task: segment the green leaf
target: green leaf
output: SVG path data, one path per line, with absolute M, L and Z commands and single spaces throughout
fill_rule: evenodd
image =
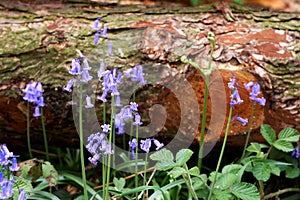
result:
M 184 174 L 185 172 L 186 174 L 186 170 L 184 168 L 180 167 L 175 167 L 170 171 L 168 172 L 168 176 L 169 175 L 173 178 L 175 179 Z
M 123 178 L 117 179 L 119 178 L 114 177 L 113 182 L 115 186 L 118 191 L 122 191 L 126 183 L 125 179 Z
M 242 165 L 238 164 L 229 164 L 231 165 L 227 165 L 223 167 L 222 171 L 223 175 L 225 173 L 232 173 L 236 174 L 242 167 Z
M 282 130 L 281 131 L 278 136 L 279 139 L 282 139 L 289 142 L 296 142 L 298 141 L 300 136 L 298 131 L 296 129 L 292 128 L 285 128 Z
M 191 157 L 193 153 L 193 151 L 189 149 L 181 149 L 176 155 L 176 163 L 180 166 L 184 165 Z
M 241 199 L 244 200 L 260 200 L 260 195 L 258 190 L 254 185 L 249 183 L 241 182 L 242 183 L 237 183 L 231 186 L 230 188 L 230 192 L 236 196 L 236 197 Z
M 300 169 L 296 167 L 288 167 L 286 170 L 286 177 L 289 178 L 294 179 L 292 178 L 297 178 L 300 174 Z
M 225 190 L 214 189 L 213 192 L 213 194 L 217 200 L 229 200 L 234 199 L 231 197 L 233 197 L 231 193 L 229 192 L 231 191 Z
M 171 151 L 164 148 L 150 155 L 150 159 L 154 160 L 155 161 L 172 161 L 174 160 L 173 153 Z
M 179 187 L 177 186 L 180 185 L 185 184 L 185 180 L 183 179 L 179 179 L 181 180 L 176 180 L 162 187 L 161 186 L 161 190 L 165 192 L 170 190 L 175 187 Z M 149 198 L 149 200 L 152 200 L 163 199 L 163 197 L 161 191 L 156 190 Z
M 283 139 L 279 139 L 272 145 L 279 150 L 286 152 L 292 152 L 294 149 L 294 147 L 291 142 L 287 141 Z
M 202 188 L 205 188 L 205 185 L 207 181 L 207 177 L 206 174 L 202 174 L 198 177 L 194 177 L 192 178 L 192 182 L 194 190 L 198 190 Z
M 271 169 L 270 166 L 262 162 L 258 163 L 254 163 L 254 165 L 252 169 L 252 172 L 254 176 L 257 180 L 267 181 L 270 177 L 271 173 Z
M 248 148 L 247 146 L 247 151 L 255 153 L 257 153 L 261 152 L 261 148 L 259 143 L 251 143 L 251 144 Z
M 270 165 L 271 171 L 271 173 L 277 176 L 280 176 L 280 168 L 278 166 L 274 165 Z
M 215 184 L 215 188 L 222 189 L 226 189 L 230 187 L 230 186 L 234 184 L 237 179 L 237 175 L 230 173 L 224 173 L 226 174 L 221 174 L 221 175 L 217 180 Z
M 165 171 L 173 168 L 177 166 L 178 166 L 175 162 L 171 161 L 167 161 L 163 160 L 163 161 L 158 162 L 155 164 L 155 168 L 158 170 L 160 170 Z
M 200 173 L 200 171 L 198 167 L 196 166 L 195 166 L 190 169 L 189 170 L 190 175 L 194 176 L 198 176 Z
M 271 145 L 275 142 L 276 138 L 276 135 L 274 129 L 270 128 L 272 127 L 266 124 L 262 124 L 261 127 L 260 132 L 261 130 L 262 135 L 267 142 Z
M 21 168 L 20 171 L 21 169 L 21 173 L 22 177 L 26 178 L 27 177 L 29 172 L 31 168 L 31 167 L 30 163 L 26 162 Z
M 214 181 L 215 173 L 217 172 L 214 171 L 209 174 L 209 179 L 208 177 L 209 181 L 213 182 Z M 220 177 L 222 175 L 219 171 L 218 173 L 218 177 Z
M 58 173 L 54 167 L 50 162 L 47 161 L 42 164 L 42 169 L 43 177 L 48 181 L 51 186 L 52 184 L 52 186 L 57 184 L 58 178 Z

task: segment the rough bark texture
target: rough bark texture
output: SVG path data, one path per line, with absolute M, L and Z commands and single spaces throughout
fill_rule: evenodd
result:
M 216 36 L 216 49 L 213 56 L 213 64 L 219 69 L 228 99 L 229 91 L 225 88 L 232 72 L 236 75 L 245 104 L 234 109 L 234 115 L 238 114 L 243 117 L 249 117 L 251 106 L 248 93 L 242 86 L 250 80 L 259 82 L 263 90 L 263 95 L 267 100 L 266 108 L 256 107 L 256 115 L 253 126 L 254 132 L 251 139 L 255 141 L 262 141 L 257 129 L 263 123 L 270 124 L 278 131 L 285 127 L 293 127 L 300 130 L 300 89 L 300 33 L 300 13 L 271 12 L 267 10 L 238 6 L 230 7 L 233 16 L 228 15 L 227 19 L 212 5 L 197 7 L 165 7 L 125 6 L 119 7 L 88 2 L 73 3 L 69 1 L 35 5 L 11 1 L 1 1 L 0 6 L 0 103 L 0 143 L 13 143 L 21 146 L 25 146 L 26 130 L 26 104 L 22 99 L 22 90 L 30 80 L 41 81 L 44 86 L 46 125 L 50 146 L 77 146 L 78 136 L 74 126 L 71 105 L 71 95 L 61 89 L 72 77 L 68 73 L 72 57 L 78 57 L 78 50 L 87 58 L 94 69 L 95 78 L 101 58 L 107 56 L 101 47 L 111 41 L 113 48 L 113 55 L 107 58 L 108 65 L 126 68 L 140 63 L 145 66 L 149 78 L 156 65 L 162 65 L 175 69 L 174 73 L 165 78 L 163 73 L 161 86 L 183 74 L 190 82 L 196 93 L 199 104 L 199 117 L 201 115 L 204 83 L 199 72 L 181 61 L 182 56 L 186 56 L 206 68 L 210 49 L 206 34 L 211 30 Z M 164 129 L 170 137 L 176 132 L 182 116 L 178 103 L 173 94 L 158 85 L 154 87 L 158 93 L 153 100 L 146 100 L 148 105 L 159 103 L 165 106 L 168 116 Z M 94 38 L 93 21 L 99 16 L 109 28 L 108 38 L 99 40 L 100 45 L 94 46 Z M 242 145 L 247 127 L 243 127 L 237 122 L 233 122 L 230 132 L 231 137 L 229 141 L 234 145 Z M 31 119 L 32 141 L 36 143 L 42 143 L 40 119 Z M 208 121 L 212 118 L 209 105 Z M 146 106 L 139 97 L 141 108 Z M 187 101 L 189 105 L 189 95 L 186 94 Z M 206 139 L 210 141 L 208 132 Z M 213 76 L 210 82 L 213 86 Z M 211 131 L 208 123 L 207 130 Z

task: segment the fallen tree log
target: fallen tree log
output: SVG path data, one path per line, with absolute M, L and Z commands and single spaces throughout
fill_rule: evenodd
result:
M 299 110 L 300 104 L 299 94 L 300 75 L 299 26 L 300 13 L 271 12 L 266 10 L 233 5 L 230 8 L 235 21 L 228 21 L 216 8 L 214 4 L 197 7 L 148 7 L 140 5 L 119 7 L 88 2 L 72 3 L 58 1 L 53 3 L 37 4 L 8 1 L 0 3 L 1 8 L 0 29 L 1 33 L 0 56 L 0 111 L 1 123 L 0 142 L 18 146 L 26 146 L 26 104 L 22 98 L 22 90 L 30 80 L 43 82 L 45 93 L 45 117 L 50 146 L 73 147 L 78 146 L 78 136 L 73 121 L 71 95 L 63 91 L 62 87 L 72 78 L 68 73 L 72 58 L 80 56 L 75 52 L 80 51 L 89 61 L 91 66 L 97 71 L 101 58 L 106 57 L 108 65 L 126 68 L 139 64 L 143 65 L 147 75 L 151 80 L 151 72 L 156 70 L 157 66 L 165 66 L 171 70 L 161 74 L 161 82 L 154 87 L 158 92 L 152 100 L 140 101 L 141 107 L 147 108 L 147 105 L 163 104 L 168 116 L 162 130 L 164 140 L 168 140 L 174 136 L 183 117 L 188 117 L 188 112 L 182 115 L 178 101 L 172 92 L 160 86 L 177 80 L 177 76 L 186 78 L 194 89 L 199 105 L 198 116 L 200 119 L 202 108 L 204 83 L 199 72 L 188 64 L 181 62 L 182 56 L 186 56 L 206 68 L 211 48 L 207 39 L 208 31 L 215 33 L 216 47 L 213 57 L 213 64 L 219 71 L 222 81 L 227 99 L 230 92 L 226 86 L 234 72 L 241 90 L 241 97 L 245 100 L 245 104 L 237 108 L 234 113 L 249 118 L 251 106 L 247 91 L 243 88 L 243 84 L 253 80 L 259 82 L 263 91 L 263 95 L 267 100 L 267 105 L 263 108 L 257 105 L 251 141 L 262 141 L 258 128 L 263 123 L 270 124 L 277 132 L 285 127 L 293 127 L 300 131 L 300 119 Z M 94 45 L 93 21 L 99 17 L 110 28 L 107 38 L 100 39 L 101 45 Z M 229 144 L 239 146 L 244 144 L 244 132 L 248 129 L 233 121 L 230 131 Z M 32 143 L 37 144 L 42 142 L 40 119 L 31 118 Z M 207 132 L 213 131 L 215 127 L 221 127 L 221 139 L 224 134 L 224 120 L 222 124 L 207 124 Z M 113 47 L 113 55 L 107 57 L 101 46 L 110 43 Z M 181 95 L 186 96 L 186 103 L 183 102 L 183 107 L 188 110 L 192 99 L 182 91 Z M 186 135 L 199 133 L 200 125 L 195 130 L 187 125 Z M 209 105 L 208 123 L 212 117 L 211 107 Z M 210 96 L 210 101 L 217 96 Z M 208 133 L 205 139 L 210 140 Z M 225 99 L 220 97 L 219 102 Z

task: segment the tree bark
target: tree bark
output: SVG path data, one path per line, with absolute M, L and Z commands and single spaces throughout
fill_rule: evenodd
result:
M 14 1 L 1 1 L 0 6 L 1 10 L 0 27 L 1 34 L 0 47 L 0 116 L 1 122 L 0 143 L 9 143 L 15 146 L 26 146 L 26 103 L 22 100 L 22 90 L 30 80 L 40 81 L 44 87 L 46 127 L 50 146 L 73 147 L 78 146 L 78 135 L 74 126 L 71 103 L 72 95 L 64 92 L 62 88 L 72 76 L 68 74 L 72 58 L 79 57 L 79 51 L 88 59 L 93 69 L 95 78 L 101 58 L 105 57 L 108 66 L 126 68 L 139 64 L 146 66 L 146 73 L 151 79 L 151 71 L 162 65 L 174 70 L 175 74 L 166 78 L 162 77 L 163 81 L 155 86 L 157 94 L 154 98 L 147 97 L 147 102 L 142 102 L 145 89 L 137 96 L 142 109 L 158 103 L 163 104 L 169 116 L 162 132 L 168 133 L 164 140 L 169 140 L 176 132 L 182 117 L 179 104 L 171 91 L 159 86 L 175 80 L 182 75 L 188 80 L 196 93 L 199 109 L 199 116 L 201 116 L 202 108 L 204 83 L 199 72 L 181 60 L 182 56 L 186 56 L 195 62 L 200 63 L 200 67 L 206 68 L 211 48 L 207 38 L 208 31 L 215 33 L 216 47 L 213 57 L 213 65 L 219 69 L 226 94 L 229 99 L 229 91 L 226 87 L 232 72 L 236 76 L 245 104 L 235 109 L 233 114 L 250 117 L 251 102 L 247 91 L 243 88 L 243 84 L 253 80 L 259 82 L 263 91 L 263 95 L 267 100 L 267 105 L 263 108 L 257 105 L 253 127 L 254 131 L 250 141 L 262 141 L 258 128 L 263 123 L 269 124 L 278 132 L 285 127 L 292 127 L 300 131 L 300 92 L 300 56 L 299 13 L 272 12 L 243 6 L 231 5 L 227 17 L 217 10 L 215 4 L 196 7 L 177 7 L 115 6 L 87 1 L 75 2 L 71 1 L 37 4 Z M 243 145 L 247 128 L 234 121 L 231 127 L 229 142 L 233 145 Z M 107 38 L 100 39 L 99 44 L 94 46 L 93 21 L 99 17 L 109 28 Z M 36 144 L 42 143 L 40 119 L 31 118 L 32 142 Z M 105 50 L 108 43 L 113 43 L 113 56 L 107 56 Z M 208 123 L 212 117 L 211 106 L 208 106 Z M 189 107 L 189 94 L 185 94 L 188 102 L 183 105 Z M 213 131 L 207 122 L 207 131 Z M 217 96 L 209 96 L 211 101 Z M 221 136 L 225 135 L 223 127 Z M 196 130 L 199 134 L 200 126 Z M 205 137 L 209 141 L 209 136 Z

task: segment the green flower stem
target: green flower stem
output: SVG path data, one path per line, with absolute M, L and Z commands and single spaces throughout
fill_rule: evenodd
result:
M 201 127 L 200 142 L 198 158 L 198 167 L 201 172 L 202 165 L 202 161 L 204 145 L 204 137 L 205 133 L 206 117 L 207 110 L 208 94 L 208 78 L 209 77 L 205 76 L 205 87 L 204 98 L 203 109 L 202 118 Z
M 225 136 L 223 142 L 222 147 L 219 158 L 216 169 L 214 177 L 210 191 L 209 195 L 208 200 L 211 200 L 213 189 L 214 191 L 214 187 L 217 179 L 218 173 L 222 159 L 224 152 L 227 140 L 229 129 L 231 121 L 232 115 L 232 106 L 230 106 L 229 114 L 226 128 Z
M 143 186 L 146 186 L 147 178 L 147 168 L 148 164 L 147 166 L 148 160 L 148 154 L 147 152 L 145 158 L 144 173 L 143 182 Z M 148 190 L 146 190 L 143 195 L 143 200 L 145 200 L 145 196 L 146 198 L 145 194 L 148 193 Z
M 110 169 L 111 161 L 111 156 L 113 155 L 109 154 L 106 156 L 108 157 L 107 160 L 107 169 L 106 180 L 105 189 L 104 200 L 108 200 L 109 199 L 109 195 L 108 191 L 110 180 L 110 175 L 111 167 Z M 109 135 L 109 143 L 113 145 L 112 142 L 113 135 L 113 131 L 111 130 L 113 130 L 112 126 L 113 128 L 113 120 L 114 114 L 115 110 L 114 112 L 115 105 L 114 107 L 115 101 L 114 95 L 113 97 L 112 95 L 111 104 L 111 112 L 110 127 L 111 127 Z
M 29 155 L 30 158 L 32 158 L 31 142 L 30 141 L 30 105 L 28 101 L 27 104 L 27 140 Z
M 88 198 L 87 188 L 86 175 L 85 171 L 84 154 L 84 150 L 83 137 L 83 133 L 82 116 L 82 109 L 83 105 L 82 98 L 82 84 L 80 84 L 80 89 L 79 106 L 79 127 L 80 145 L 80 154 L 81 164 L 82 178 L 84 194 L 84 200 L 87 200 Z
M 245 144 L 242 155 L 240 160 L 242 160 L 244 158 L 246 151 L 247 146 L 248 146 L 250 135 L 252 128 L 253 118 L 254 114 L 255 102 L 253 102 L 252 105 L 251 114 L 249 124 L 248 131 L 246 139 Z
M 44 116 L 43 107 L 39 108 L 41 109 L 41 120 L 43 133 L 44 143 L 46 154 L 46 158 L 49 162 L 50 159 L 49 158 L 48 143 L 47 138 L 45 125 L 44 120 Z
M 186 171 L 187 172 L 183 174 L 183 177 L 187 185 L 188 189 L 195 200 L 199 200 L 198 199 L 197 195 L 193 187 L 191 178 L 189 173 L 188 170 L 187 164 L 186 163 L 183 165 Z
M 102 156 L 102 186 L 103 184 L 102 190 L 104 196 L 105 193 L 106 179 L 106 175 L 107 167 L 106 169 L 107 165 L 106 167 L 107 160 L 105 156 Z
M 105 186 L 106 180 L 106 162 L 107 164 L 106 160 L 107 161 L 105 156 L 102 156 L 102 182 L 103 186 Z M 103 102 L 103 113 L 102 117 L 103 119 L 102 123 L 105 124 L 106 122 L 106 104 L 107 103 Z M 103 196 L 105 193 L 105 188 L 107 187 L 103 187 Z
M 136 154 L 135 159 L 135 186 L 137 189 L 138 185 L 138 145 L 135 149 L 135 156 Z M 136 140 L 138 144 L 138 131 L 139 133 L 138 124 L 136 127 L 136 137 L 135 135 L 136 139 Z M 136 198 L 138 198 L 138 193 L 136 193 Z
M 208 39 L 211 45 L 210 58 L 209 56 L 208 70 L 201 69 L 198 65 L 197 69 L 204 75 L 205 81 L 204 101 L 203 105 L 203 109 L 201 125 L 200 141 L 198 157 L 198 165 L 199 171 L 201 171 L 202 165 L 202 161 L 204 145 L 204 140 L 205 130 L 206 120 L 207 106 L 208 98 L 209 90 L 208 92 L 209 77 L 212 71 L 212 65 L 211 67 L 212 62 L 215 45 L 214 34 L 210 32 L 209 31 L 208 38 Z

